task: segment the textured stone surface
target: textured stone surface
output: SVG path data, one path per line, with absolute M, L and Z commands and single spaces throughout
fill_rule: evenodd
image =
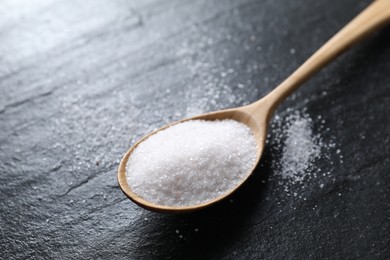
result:
M 250 103 L 268 93 L 326 40 L 367 5 L 369 0 L 319 1 L 216 0 L 128 1 L 123 0 L 49 1 L 5 0 L 0 5 L 0 257 L 4 259 L 316 259 L 383 259 L 390 258 L 390 90 L 390 30 L 385 28 L 360 44 L 317 75 L 281 106 L 278 112 L 282 118 L 289 113 L 288 108 L 307 111 L 314 120 L 314 129 L 322 124 L 317 118 L 320 114 L 329 130 L 321 136 L 326 141 L 332 138 L 342 151 L 344 163 L 340 165 L 336 151 L 329 154 L 336 164 L 330 166 L 319 159 L 315 166 L 331 173 L 332 179 L 317 178 L 303 188 L 289 187 L 306 198 L 288 197 L 270 165 L 282 156 L 271 156 L 272 147 L 267 146 L 261 165 L 244 187 L 229 199 L 204 211 L 183 215 L 164 215 L 146 211 L 127 200 L 118 187 L 116 177 L 117 166 L 122 155 L 142 135 L 173 120 L 198 113 Z

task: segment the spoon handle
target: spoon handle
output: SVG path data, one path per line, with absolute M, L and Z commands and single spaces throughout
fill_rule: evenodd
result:
M 271 114 L 281 102 L 295 90 L 304 82 L 309 79 L 312 75 L 321 69 L 331 61 L 346 50 L 352 45 L 360 40 L 370 33 L 384 25 L 388 22 L 390 22 L 390 0 L 376 0 L 328 41 L 292 74 L 262 100 L 269 104 Z

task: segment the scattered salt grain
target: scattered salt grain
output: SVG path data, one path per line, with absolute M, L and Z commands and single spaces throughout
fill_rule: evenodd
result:
M 283 178 L 288 179 L 295 183 L 301 183 L 309 172 L 309 168 L 313 167 L 314 160 L 320 156 L 321 148 L 321 141 L 319 137 L 313 134 L 311 124 L 312 120 L 307 116 L 303 116 L 297 113 L 294 113 L 288 117 L 284 132 L 286 137 L 279 167 L 275 168 L 280 168 L 278 172 Z
M 233 120 L 220 120 L 214 121 L 192 120 L 174 125 L 153 135 L 138 145 L 130 157 L 127 164 L 126 175 L 129 185 L 135 193 L 146 200 L 160 205 L 175 206 L 188 206 L 203 203 L 224 195 L 234 188 L 247 177 L 256 160 L 256 146 L 255 139 L 250 129 L 245 125 Z
M 325 128 L 325 120 L 320 116 L 316 116 L 316 127 L 319 131 L 315 134 L 313 126 L 314 121 L 305 111 L 294 111 L 288 110 L 288 115 L 284 117 L 276 115 L 273 120 L 271 133 L 269 138 L 272 157 L 274 158 L 272 162 L 272 169 L 275 175 L 270 177 L 268 181 L 272 182 L 275 178 L 278 184 L 277 190 L 282 191 L 284 195 L 280 198 L 283 202 L 286 194 L 288 198 L 291 195 L 301 199 L 305 192 L 304 190 L 312 185 L 318 185 L 321 189 L 330 181 L 335 181 L 334 177 L 331 172 L 335 165 L 343 163 L 341 151 L 337 146 L 332 137 L 325 139 L 320 134 L 324 129 L 328 130 L 330 128 Z M 321 165 L 326 168 L 319 167 Z

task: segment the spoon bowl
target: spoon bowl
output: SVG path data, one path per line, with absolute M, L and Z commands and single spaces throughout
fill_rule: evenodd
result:
M 280 103 L 314 74 L 354 44 L 370 33 L 384 25 L 390 21 L 390 0 L 376 0 L 327 42 L 281 84 L 266 96 L 258 101 L 249 105 L 237 108 L 223 110 L 205 114 L 181 120 L 163 127 L 158 130 L 151 133 L 143 138 L 127 151 L 120 163 L 118 171 L 118 181 L 120 187 L 127 197 L 139 205 L 152 211 L 176 213 L 194 211 L 211 205 L 219 201 L 228 196 L 240 187 L 247 179 L 254 170 L 260 159 L 265 143 L 268 124 L 275 109 Z M 190 120 L 196 119 L 209 120 L 214 120 L 233 119 L 248 126 L 251 130 L 255 137 L 257 148 L 255 164 L 245 177 L 237 186 L 221 196 L 200 204 L 188 206 L 166 206 L 153 203 L 144 199 L 132 191 L 126 179 L 126 166 L 129 158 L 138 145 L 152 135 L 173 125 Z
M 259 108 L 255 114 L 253 110 L 260 107 L 263 102 L 259 102 L 250 105 L 232 109 L 228 109 L 199 115 L 181 120 L 167 125 L 145 136 L 129 149 L 122 159 L 119 166 L 118 175 L 119 186 L 126 195 L 127 197 L 140 206 L 152 211 L 163 212 L 188 212 L 197 210 L 211 205 L 223 199 L 228 196 L 240 187 L 247 179 L 255 169 L 261 157 L 266 138 L 267 123 L 266 122 L 269 110 Z M 159 205 L 146 200 L 141 197 L 134 192 L 129 185 L 126 178 L 126 166 L 129 158 L 138 145 L 156 133 L 176 124 L 191 120 L 224 120 L 226 119 L 231 119 L 247 125 L 251 130 L 255 138 L 257 148 L 256 151 L 256 159 L 254 164 L 250 171 L 245 175 L 243 179 L 235 188 L 220 196 L 203 203 L 189 206 L 171 206 Z

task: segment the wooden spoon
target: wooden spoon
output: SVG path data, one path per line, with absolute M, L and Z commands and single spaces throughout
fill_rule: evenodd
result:
M 290 76 L 269 94 L 258 101 L 246 106 L 209 113 L 182 120 L 166 126 L 144 137 L 132 147 L 127 152 L 121 160 L 118 171 L 118 178 L 119 184 L 123 192 L 135 203 L 147 209 L 162 212 L 185 212 L 197 210 L 213 204 L 228 196 L 241 186 L 253 171 L 260 159 L 265 144 L 267 128 L 272 115 L 278 105 L 312 75 L 318 71 L 344 51 L 367 35 L 390 21 L 390 0 L 376 0 L 360 14 L 326 43 Z M 181 207 L 158 205 L 146 200 L 134 193 L 128 184 L 126 178 L 126 165 L 129 158 L 136 147 L 151 135 L 152 135 L 175 124 L 194 119 L 212 120 L 223 119 L 232 119 L 248 125 L 255 136 L 258 148 L 256 162 L 254 166 L 243 181 L 237 185 L 237 187 L 222 196 L 213 199 L 205 203 L 189 206 L 185 206 Z

